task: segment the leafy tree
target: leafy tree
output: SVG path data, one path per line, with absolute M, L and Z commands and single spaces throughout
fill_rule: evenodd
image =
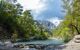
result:
M 55 31 L 55 35 L 56 35 L 64 39 L 65 41 L 72 38 L 74 35 L 79 34 L 80 34 L 80 30 L 79 32 L 80 28 L 80 13 L 79 15 L 80 8 L 80 4 L 79 6 L 80 2 L 79 0 L 62 0 L 64 4 L 63 7 L 65 11 L 63 12 L 66 12 L 65 18 L 64 19 L 59 26 L 59 27 L 54 30 Z
M 50 36 L 49 35 L 45 28 L 44 29 L 42 25 L 38 25 L 35 23 L 35 19 L 34 21 L 33 18 L 30 12 L 30 10 L 27 10 L 23 12 L 22 7 L 19 3 L 15 4 L 6 2 L 6 1 L 1 0 L 0 3 L 0 37 L 1 35 L 0 39 L 12 39 L 12 41 L 16 41 L 16 39 L 20 38 L 21 39 L 25 39 L 29 40 L 34 39 L 42 39 L 40 40 L 45 39 L 46 39 Z
M 6 1 L 0 1 L 0 27 L 2 27 L 3 31 L 1 32 L 0 33 L 4 32 L 5 29 L 7 31 L 3 34 L 1 35 L 4 35 L 3 37 L 5 37 L 5 35 L 6 34 L 8 39 L 9 38 L 10 38 L 12 34 L 14 31 L 15 30 L 17 30 L 17 25 L 18 27 L 16 20 L 17 22 L 16 18 L 18 18 L 19 14 L 18 16 L 19 12 L 18 14 L 19 10 L 18 12 L 19 8 L 19 7 L 13 4 L 5 2 Z
M 18 23 L 21 27 L 23 30 L 24 35 L 23 33 L 23 35 L 25 38 L 29 38 L 31 34 L 32 36 L 34 29 L 34 21 L 30 13 L 30 11 L 25 11 L 22 16 L 18 18 Z M 20 34 L 20 36 L 21 36 L 21 35 Z
M 66 21 L 67 26 L 71 29 L 73 34 L 75 34 L 76 31 L 76 34 L 80 34 L 79 30 L 80 30 L 79 26 L 80 28 L 80 22 L 79 24 L 80 20 L 79 17 L 80 19 L 79 14 L 79 9 L 80 5 L 79 7 L 80 1 L 78 0 L 72 0 L 74 1 L 67 0 L 66 2 L 70 3 L 71 2 L 70 6 L 66 8 L 67 11 L 66 18 L 65 16 L 65 20 L 64 23 Z M 68 3 L 67 5 L 69 5 Z M 66 7 L 66 5 L 64 6 Z M 71 4 L 72 4 L 72 5 L 71 6 Z M 68 10 L 68 8 L 69 8 L 69 9 Z

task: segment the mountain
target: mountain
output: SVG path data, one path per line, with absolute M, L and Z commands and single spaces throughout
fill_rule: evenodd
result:
M 41 25 L 42 26 L 48 30 L 51 30 L 55 28 L 56 27 L 52 22 L 45 20 L 35 20 L 37 24 L 37 25 Z

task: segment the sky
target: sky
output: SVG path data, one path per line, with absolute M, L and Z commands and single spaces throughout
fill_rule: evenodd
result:
M 22 5 L 24 10 L 31 10 L 31 13 L 35 20 L 47 20 L 57 25 L 61 22 L 64 15 L 62 12 L 62 1 L 60 0 L 18 0 L 18 2 Z

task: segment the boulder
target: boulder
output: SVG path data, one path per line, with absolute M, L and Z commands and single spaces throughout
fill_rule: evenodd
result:
M 74 42 L 76 43 L 80 43 L 80 35 L 76 35 L 74 38 Z
M 80 50 L 80 35 L 78 35 L 74 36 L 74 37 L 71 41 L 64 45 L 67 46 L 63 49 L 61 50 Z

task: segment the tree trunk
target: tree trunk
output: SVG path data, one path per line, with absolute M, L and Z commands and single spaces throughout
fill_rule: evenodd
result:
M 80 33 L 77 26 L 73 25 L 72 25 L 76 30 L 79 35 Z

